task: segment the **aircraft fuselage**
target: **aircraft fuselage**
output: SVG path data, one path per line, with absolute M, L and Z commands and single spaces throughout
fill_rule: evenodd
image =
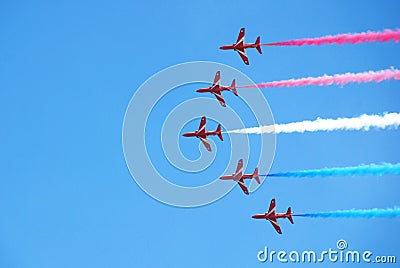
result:
M 219 133 L 215 131 L 206 132 L 204 133 L 200 133 L 197 131 L 195 132 L 190 132 L 182 134 L 185 137 L 197 137 L 200 138 L 198 137 L 206 138 L 204 137 L 212 135 L 216 135 Z
M 273 220 L 273 218 L 272 214 L 265 213 L 263 214 L 257 214 L 252 216 L 252 218 L 257 219 L 262 219 Z M 279 213 L 275 214 L 275 216 L 276 219 L 281 218 L 288 218 L 289 216 L 288 214 L 284 213 Z
M 200 93 L 211 92 L 215 92 L 228 91 L 231 89 L 228 87 L 221 86 L 215 85 L 212 86 L 207 88 L 201 88 L 195 91 Z
M 242 49 L 253 48 L 257 48 L 259 45 L 255 43 L 251 43 L 253 44 L 236 44 L 224 46 L 221 46 L 220 49 L 225 50 L 230 50 L 234 49 L 232 50 Z

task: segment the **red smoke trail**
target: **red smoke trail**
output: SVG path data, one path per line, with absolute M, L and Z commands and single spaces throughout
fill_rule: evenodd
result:
M 400 71 L 396 69 L 386 69 L 386 70 L 357 73 L 336 74 L 332 76 L 325 75 L 318 77 L 312 77 L 296 79 L 268 82 L 259 84 L 240 86 L 237 88 L 263 88 L 284 87 L 307 86 L 311 85 L 315 86 L 338 85 L 342 86 L 352 82 L 365 83 L 374 81 L 379 82 L 392 79 L 396 80 L 400 80 Z
M 392 30 L 388 29 L 381 32 L 371 32 L 371 31 L 360 33 L 346 34 L 342 34 L 331 36 L 327 36 L 315 38 L 306 38 L 266 44 L 261 44 L 264 46 L 294 46 L 313 45 L 336 44 L 340 45 L 343 44 L 354 44 L 364 42 L 387 42 L 391 41 L 398 42 L 400 41 L 400 29 Z

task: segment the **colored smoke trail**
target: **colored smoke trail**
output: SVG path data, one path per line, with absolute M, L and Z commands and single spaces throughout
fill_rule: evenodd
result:
M 320 177 L 343 176 L 361 176 L 372 175 L 376 176 L 391 175 L 400 175 L 400 163 L 394 164 L 386 163 L 381 164 L 377 164 L 361 165 L 352 167 L 336 168 L 328 168 L 308 170 L 275 173 L 273 174 L 266 174 L 266 176 L 271 177 L 294 177 L 298 178 L 313 177 Z
M 375 208 L 373 209 L 359 209 L 343 210 L 327 212 L 308 213 L 300 214 L 293 214 L 292 216 L 310 217 L 317 218 L 394 218 L 400 216 L 400 208 L 396 208 L 380 209 Z
M 400 29 L 391 30 L 387 29 L 380 32 L 374 32 L 370 31 L 366 32 L 358 33 L 340 34 L 332 36 L 332 35 L 322 37 L 314 38 L 308 38 L 292 40 L 280 42 L 276 42 L 267 44 L 261 44 L 264 46 L 294 46 L 313 45 L 336 44 L 340 45 L 343 44 L 353 44 L 367 42 L 387 42 L 391 41 L 398 42 L 400 41 Z
M 355 82 L 360 83 L 375 82 L 379 82 L 392 79 L 396 80 L 400 80 L 400 70 L 394 69 L 388 69 L 384 70 L 376 71 L 372 71 L 357 73 L 350 73 L 330 75 L 325 75 L 317 77 L 311 77 L 296 79 L 283 80 L 243 86 L 237 88 L 269 88 L 284 87 L 317 86 L 339 85 L 343 86 L 349 83 L 353 83 Z
M 363 130 L 367 131 L 373 128 L 379 129 L 392 128 L 397 128 L 400 124 L 400 113 L 387 113 L 382 115 L 367 115 L 365 114 L 358 117 L 350 118 L 324 119 L 318 118 L 313 121 L 305 121 L 282 124 L 278 124 L 256 127 L 241 129 L 229 130 L 225 133 L 248 134 L 255 134 L 274 133 L 278 134 L 283 133 L 298 133 L 322 131 L 349 130 Z

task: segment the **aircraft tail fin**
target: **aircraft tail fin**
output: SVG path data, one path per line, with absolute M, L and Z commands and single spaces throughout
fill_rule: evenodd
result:
M 254 177 L 258 184 L 262 183 L 260 181 L 258 170 L 258 168 L 256 168 L 253 174 L 253 179 Z
M 291 207 L 289 207 L 286 213 L 287 216 L 289 221 L 293 224 L 294 224 L 294 222 L 292 216 Z
M 262 52 L 260 44 L 260 36 L 258 36 L 256 40 L 256 44 L 255 42 L 256 46 L 256 48 L 261 55 L 262 53 Z
M 235 79 L 234 79 L 231 84 L 230 89 L 237 97 L 238 95 L 236 88 L 236 83 Z
M 223 139 L 221 131 L 221 126 L 219 123 L 218 126 L 216 130 L 216 132 L 220 140 L 223 141 Z

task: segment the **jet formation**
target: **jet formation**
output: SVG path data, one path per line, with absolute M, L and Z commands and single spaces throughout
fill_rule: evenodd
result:
M 225 50 L 233 50 L 237 52 L 245 64 L 249 66 L 249 61 L 246 53 L 246 49 L 251 48 L 256 48 L 261 55 L 262 53 L 259 35 L 254 43 L 246 44 L 244 40 L 245 32 L 245 28 L 241 28 L 236 42 L 231 45 L 221 46 L 220 49 Z M 226 103 L 222 95 L 222 91 L 231 91 L 235 96 L 239 96 L 236 87 L 236 81 L 234 78 L 230 86 L 222 86 L 220 80 L 220 71 L 217 71 L 214 78 L 212 85 L 206 88 L 201 88 L 195 91 L 201 93 L 211 93 L 216 97 L 222 107 L 226 107 Z M 234 180 L 239 186 L 245 195 L 249 195 L 249 190 L 245 183 L 245 179 L 255 179 L 258 184 L 261 184 L 258 171 L 258 167 L 257 166 L 252 174 L 243 174 L 243 159 L 239 159 L 235 173 L 228 175 L 221 176 L 219 180 Z M 195 137 L 199 139 L 208 151 L 212 151 L 210 144 L 207 138 L 209 136 L 213 136 L 217 135 L 222 142 L 223 140 L 220 123 L 215 131 L 206 131 L 206 116 L 202 116 L 199 127 L 196 131 L 182 134 L 185 137 Z M 271 200 L 270 206 L 268 211 L 262 214 L 253 215 L 252 218 L 257 219 L 264 219 L 268 220 L 279 234 L 283 234 L 278 223 L 277 219 L 282 218 L 287 218 L 293 224 L 291 208 L 289 207 L 286 213 L 276 213 L 276 209 L 275 198 Z

